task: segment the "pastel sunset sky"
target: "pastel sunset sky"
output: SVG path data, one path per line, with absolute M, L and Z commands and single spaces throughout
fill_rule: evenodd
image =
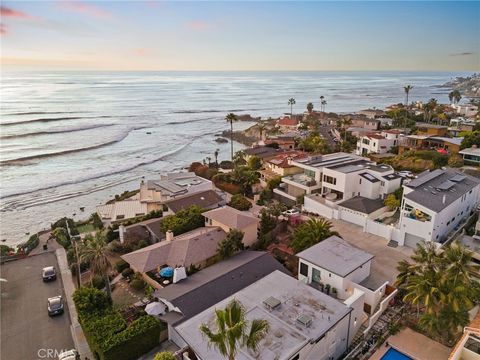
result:
M 445 1 L 415 2 L 193 2 L 123 1 L 65 1 L 2 1 L 0 31 L 2 67 L 6 69 L 71 70 L 259 70 L 459 70 L 480 71 L 480 2 L 449 2 Z

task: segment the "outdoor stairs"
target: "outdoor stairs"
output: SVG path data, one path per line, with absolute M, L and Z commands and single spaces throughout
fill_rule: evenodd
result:
M 364 331 L 366 330 L 368 322 L 366 321 L 360 328 L 355 336 L 351 345 L 350 346 L 352 349 L 358 345 L 358 344 L 364 340 Z

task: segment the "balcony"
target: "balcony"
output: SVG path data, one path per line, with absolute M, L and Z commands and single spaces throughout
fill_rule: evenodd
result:
M 316 182 L 316 180 L 311 177 L 304 174 L 294 174 L 296 175 L 291 175 L 283 177 L 282 180 L 284 182 L 291 185 L 300 187 L 303 189 L 307 190 L 316 189 L 321 187 L 321 185 Z

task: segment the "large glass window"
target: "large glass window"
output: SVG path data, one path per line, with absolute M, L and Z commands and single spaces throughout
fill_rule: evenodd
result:
M 324 175 L 323 180 L 325 182 L 331 184 L 336 185 L 336 178 L 330 176 Z
M 312 282 L 319 283 L 321 282 L 321 277 L 320 270 L 313 268 L 312 271 Z

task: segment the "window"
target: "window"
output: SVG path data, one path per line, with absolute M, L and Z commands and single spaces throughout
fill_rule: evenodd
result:
M 295 356 L 290 359 L 292 360 L 299 360 L 299 358 L 300 354 L 296 354 Z
M 323 181 L 330 184 L 336 185 L 336 178 L 330 176 L 324 175 L 324 179 Z
M 315 172 L 311 170 L 305 169 L 304 170 L 304 174 L 309 177 L 314 178 L 315 176 Z
M 359 184 L 362 184 L 362 179 L 359 179 Z
M 302 262 L 300 264 L 300 274 L 304 276 L 308 277 L 308 265 Z
M 385 186 L 385 182 L 383 181 L 381 181 L 381 186 L 384 187 Z
M 119 219 L 124 219 L 125 217 L 125 215 L 117 215 L 116 217 L 117 221 Z

